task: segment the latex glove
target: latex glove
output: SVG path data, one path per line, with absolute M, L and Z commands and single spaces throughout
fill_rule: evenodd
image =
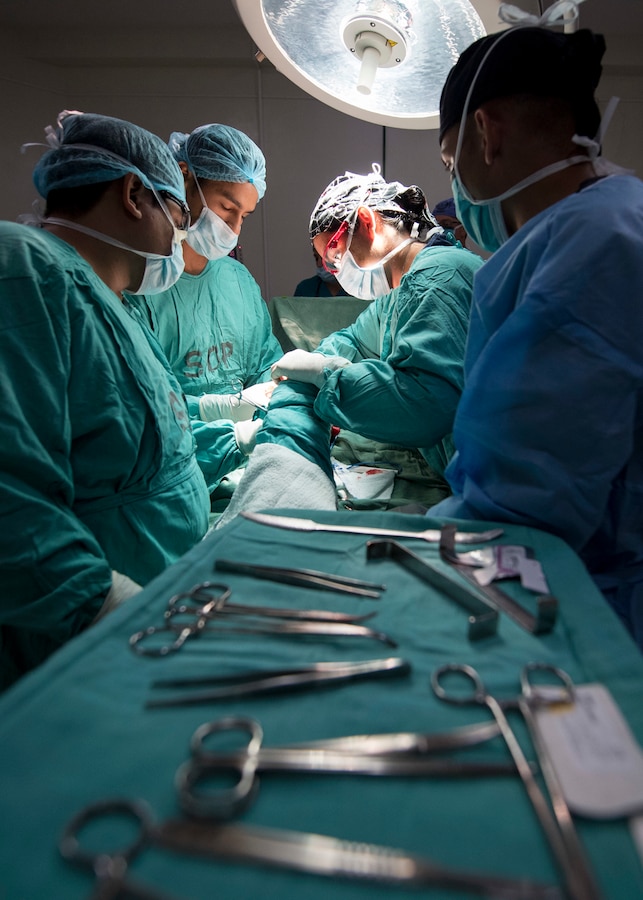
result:
M 239 398 L 238 394 L 204 394 L 199 399 L 198 404 L 199 416 L 202 421 L 209 422 L 221 419 L 231 420 L 235 422 L 252 419 L 256 408 L 253 404 Z
M 135 582 L 127 576 L 112 569 L 112 584 L 109 590 L 103 605 L 95 618 L 94 622 L 96 622 L 115 609 L 128 599 L 142 590 L 142 586 Z
M 319 388 L 323 386 L 325 379 L 325 370 L 332 371 L 350 365 L 350 361 L 342 357 L 334 356 L 326 356 L 320 353 L 305 351 L 301 349 L 296 349 L 286 353 L 282 358 L 271 367 L 271 376 L 274 381 L 280 381 L 286 378 L 313 384 Z
M 246 457 L 250 455 L 256 444 L 256 440 L 257 434 L 263 423 L 263 419 L 259 418 L 257 420 L 236 422 L 234 426 L 235 439 L 239 448 Z

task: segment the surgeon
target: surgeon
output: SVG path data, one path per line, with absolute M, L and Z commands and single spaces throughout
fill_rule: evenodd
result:
M 208 123 L 187 134 L 174 132 L 168 144 L 182 171 L 192 221 L 183 248 L 185 269 L 178 281 L 166 291 L 143 297 L 151 325 L 188 400 L 197 449 L 197 458 L 208 483 L 214 507 L 224 506 L 235 483 L 234 471 L 245 465 L 261 423 L 256 404 L 241 398 L 242 389 L 270 380 L 270 367 L 283 353 L 272 332 L 270 316 L 257 284 L 245 266 L 229 256 L 237 244 L 244 220 L 253 213 L 266 188 L 265 158 L 258 146 L 244 133 L 227 125 Z M 258 398 L 267 404 L 268 396 Z M 230 477 L 219 487 L 224 476 Z
M 475 241 L 494 254 L 476 276 L 466 360 L 466 384 L 456 416 L 454 431 L 457 453 L 446 472 L 454 493 L 430 511 L 434 515 L 528 524 L 558 535 L 577 551 L 605 597 L 643 648 L 643 315 L 643 183 L 602 159 L 600 143 L 601 116 L 594 95 L 600 78 L 604 39 L 588 30 L 559 34 L 536 23 L 489 35 L 470 46 L 451 70 L 441 95 L 439 140 L 442 158 L 450 174 L 459 218 Z
M 451 231 L 464 248 L 466 246 L 467 235 L 462 223 L 458 220 L 455 205 L 454 198 L 450 197 L 438 202 L 433 208 L 431 212 L 433 216 L 441 227 L 447 231 Z
M 148 329 L 124 299 L 124 292 L 164 290 L 179 277 L 183 265 L 181 241 L 189 222 L 181 172 L 162 140 L 129 122 L 100 115 L 62 112 L 55 127 L 46 128 L 48 148 L 34 169 L 34 184 L 46 203 L 44 214 L 32 218 L 33 225 L 0 222 L 0 375 L 3 387 L 0 423 L 0 556 L 2 560 L 2 590 L 0 594 L 0 686 L 6 687 L 131 595 L 200 540 L 208 525 L 208 492 L 194 455 L 194 444 L 180 387 Z
M 424 194 L 418 187 L 385 181 L 376 165 L 368 175 L 348 173 L 335 179 L 323 192 L 310 218 L 310 239 L 326 266 L 351 295 L 375 301 L 347 328 L 324 339 L 314 353 L 293 349 L 272 367 L 272 377 L 280 383 L 274 392 L 255 453 L 273 455 L 281 451 L 262 448 L 270 443 L 300 454 L 331 477 L 327 428 L 330 424 L 386 445 L 382 454 L 407 466 L 413 450 L 421 460 L 414 475 L 420 482 L 426 507 L 450 492 L 442 474 L 453 452 L 451 433 L 456 408 L 463 385 L 463 361 L 474 275 L 483 264 L 480 258 L 459 246 L 452 235 L 439 227 L 429 212 Z M 245 488 L 226 520 L 244 503 L 259 502 L 260 492 Z M 275 486 L 275 500 L 288 506 L 289 491 L 280 498 Z M 309 501 L 317 504 L 317 488 Z

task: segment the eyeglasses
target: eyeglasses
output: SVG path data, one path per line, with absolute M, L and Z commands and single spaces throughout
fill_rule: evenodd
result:
M 347 219 L 340 226 L 328 242 L 324 250 L 322 258 L 322 263 L 325 270 L 334 275 L 337 274 L 341 266 L 341 254 L 336 251 L 340 241 L 348 231 L 347 244 L 346 250 L 349 247 L 354 229 L 354 221 L 350 223 Z
M 170 202 L 179 209 L 182 217 L 179 225 L 174 222 L 175 227 L 182 231 L 186 231 L 189 227 L 191 219 L 189 208 L 186 203 L 176 197 L 166 190 L 161 190 L 156 193 L 158 199 L 163 201 L 168 212 L 167 203 Z

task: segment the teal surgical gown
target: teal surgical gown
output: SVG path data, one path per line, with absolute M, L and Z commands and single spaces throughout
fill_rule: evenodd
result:
M 0 552 L 2 567 L 0 599 L 0 684 L 6 685 L 37 664 L 94 620 L 111 586 L 113 568 L 143 585 L 192 547 L 205 534 L 208 518 L 208 493 L 194 456 L 194 443 L 181 390 L 149 330 L 102 281 L 70 245 L 46 231 L 6 222 L 0 224 L 0 375 L 3 395 L 0 422 Z
M 615 175 L 594 182 L 535 216 L 493 255 L 476 277 L 470 332 L 465 364 L 466 384 L 453 429 L 458 452 L 447 471 L 454 495 L 431 509 L 430 514 L 529 524 L 561 536 L 580 554 L 598 585 L 643 645 L 643 182 L 631 176 Z
M 166 292 L 143 298 L 150 323 L 186 396 L 194 400 L 204 393 L 226 394 L 235 392 L 240 384 L 245 387 L 270 379 L 270 366 L 284 354 L 272 332 L 270 316 L 257 284 L 245 266 L 229 256 L 208 262 L 199 275 L 183 274 L 177 283 Z M 197 446 L 197 459 L 212 492 L 224 476 L 245 463 L 246 458 L 235 442 L 233 423 L 227 419 L 206 423 L 192 417 L 192 426 Z
M 453 452 L 451 432 L 456 408 L 463 386 L 463 364 L 474 275 L 484 262 L 476 255 L 442 239 L 444 243 L 426 247 L 418 253 L 397 289 L 375 301 L 361 313 L 355 323 L 323 340 L 317 349 L 325 354 L 345 357 L 354 363 L 328 375 L 315 401 L 314 409 L 319 418 L 373 440 L 418 449 L 436 472 L 442 473 Z

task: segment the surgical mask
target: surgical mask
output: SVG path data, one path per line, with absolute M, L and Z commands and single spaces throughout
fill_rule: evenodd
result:
M 385 264 L 413 240 L 409 237 L 394 248 L 373 266 L 367 267 L 359 267 L 348 247 L 342 257 L 339 269 L 335 276 L 342 287 L 348 294 L 361 299 L 370 300 L 383 296 L 391 290 L 385 271 Z
M 317 275 L 323 282 L 328 283 L 333 283 L 336 279 L 334 273 L 329 272 L 322 266 L 316 268 Z
M 196 222 L 188 229 L 186 241 L 195 252 L 210 260 L 221 258 L 229 254 L 236 246 L 238 242 L 238 235 L 228 225 L 224 220 L 210 209 L 206 202 L 198 180 L 195 174 L 195 182 L 204 207 Z
M 589 155 L 576 155 L 549 165 L 538 170 L 498 196 L 484 200 L 475 200 L 462 182 L 457 166 L 457 157 L 454 165 L 455 173 L 452 183 L 452 190 L 458 218 L 467 232 L 480 247 L 492 253 L 499 249 L 509 238 L 502 210 L 503 201 L 551 175 L 566 168 L 592 161 Z
M 184 270 L 184 262 L 182 248 L 182 241 L 186 232 L 180 230 L 172 223 L 174 231 L 172 250 L 171 254 L 167 256 L 135 249 L 120 241 L 110 236 L 78 223 L 57 217 L 47 217 L 40 220 L 40 224 L 54 224 L 87 234 L 97 239 L 145 258 L 146 262 L 144 273 L 141 283 L 136 290 L 127 290 L 131 294 L 154 294 L 163 292 L 175 284 Z

